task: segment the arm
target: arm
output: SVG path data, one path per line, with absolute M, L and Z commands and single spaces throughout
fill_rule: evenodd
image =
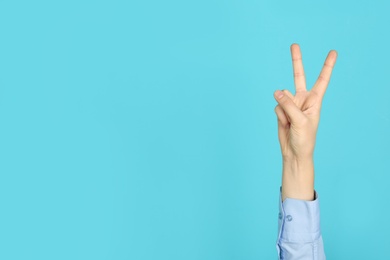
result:
M 319 200 L 314 188 L 314 164 L 313 157 L 316 137 L 320 116 L 322 100 L 330 80 L 331 73 L 337 58 L 337 52 L 333 50 L 329 52 L 317 81 L 311 90 L 307 92 L 301 53 L 299 44 L 292 44 L 290 49 L 292 58 L 295 88 L 295 96 L 287 90 L 275 91 L 274 96 L 278 104 L 275 109 L 278 121 L 278 136 L 283 159 L 282 184 L 280 198 L 279 231 L 277 245 L 279 259 L 325 259 L 320 228 Z
M 321 260 L 326 260 L 325 256 L 320 228 L 320 217 L 319 202 L 317 193 L 314 194 L 314 200 L 311 201 L 286 198 L 282 203 L 281 194 L 280 192 L 280 201 L 279 206 L 280 212 L 278 224 L 278 238 L 277 243 L 278 259 L 288 260 L 299 259 L 312 260 L 310 259 Z

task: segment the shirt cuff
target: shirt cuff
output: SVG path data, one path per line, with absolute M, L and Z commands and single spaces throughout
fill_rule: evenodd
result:
M 280 240 L 291 242 L 312 242 L 316 240 L 321 236 L 320 223 L 320 215 L 319 198 L 317 193 L 315 190 L 315 199 L 311 201 L 287 198 L 282 202 L 282 195 L 281 191 L 282 187 L 280 187 L 279 204 L 278 238 Z

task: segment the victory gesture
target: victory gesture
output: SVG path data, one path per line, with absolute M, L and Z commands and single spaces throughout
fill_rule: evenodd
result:
M 307 90 L 304 70 L 302 60 L 302 55 L 298 44 L 293 44 L 290 46 L 292 59 L 295 88 L 295 96 L 287 90 L 280 91 L 278 90 L 274 92 L 274 96 L 278 104 L 275 108 L 278 121 L 278 134 L 283 160 L 283 171 L 282 190 L 283 198 L 288 197 L 300 199 L 312 200 L 314 192 L 314 172 L 313 157 L 317 130 L 319 123 L 321 106 L 324 95 L 330 80 L 331 74 L 337 58 L 337 53 L 334 49 L 328 53 L 322 69 L 318 78 L 311 90 Z

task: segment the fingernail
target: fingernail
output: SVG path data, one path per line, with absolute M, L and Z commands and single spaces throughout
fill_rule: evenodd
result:
M 278 97 L 279 99 L 283 97 L 284 93 L 282 91 L 278 90 L 276 92 L 277 99 Z

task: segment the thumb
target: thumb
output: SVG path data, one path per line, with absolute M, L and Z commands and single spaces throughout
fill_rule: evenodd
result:
M 274 96 L 279 105 L 281 106 L 291 121 L 291 123 L 299 122 L 299 121 L 303 119 L 304 115 L 300 109 L 301 108 L 298 108 L 290 97 L 281 91 L 279 90 L 278 90 L 274 92 Z

